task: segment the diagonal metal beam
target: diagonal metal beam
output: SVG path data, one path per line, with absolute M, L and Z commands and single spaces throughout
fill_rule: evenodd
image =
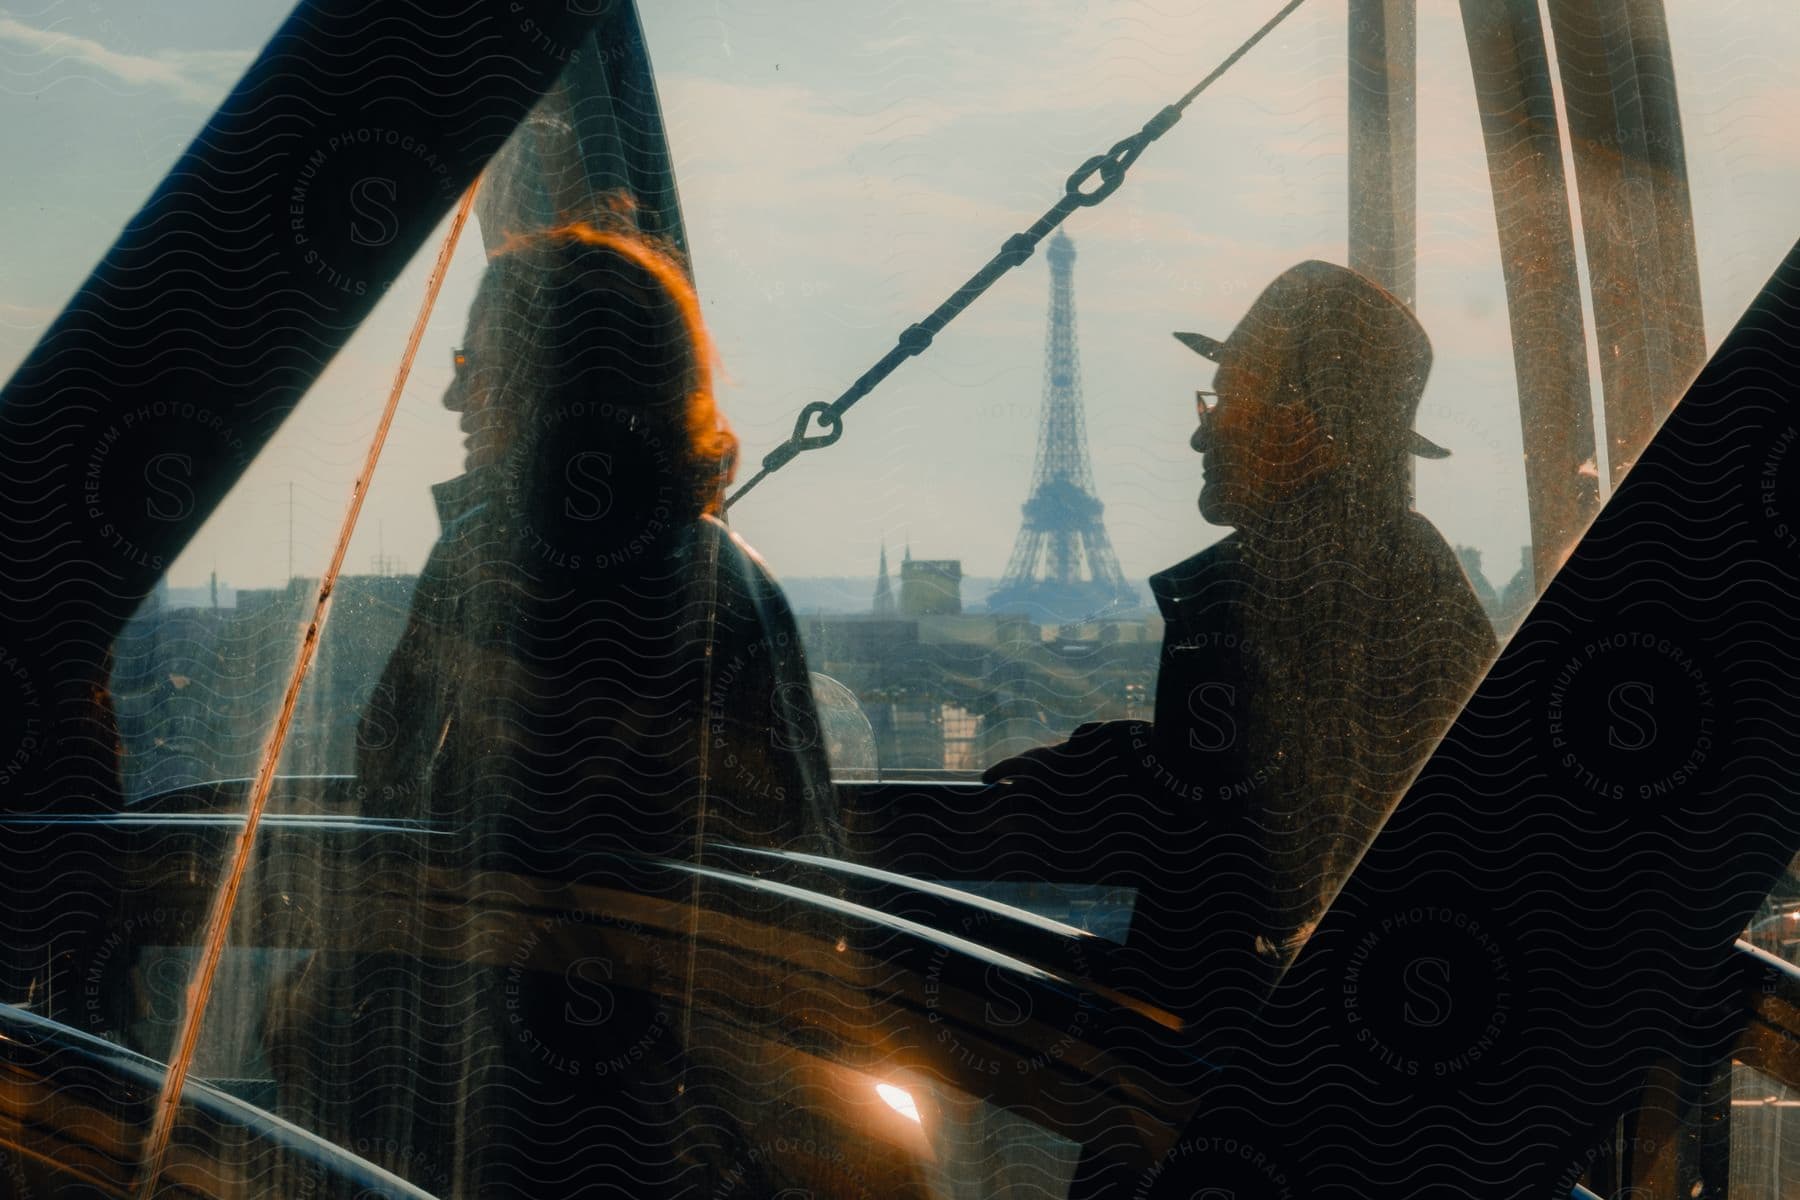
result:
M 43 725 L 26 761 L 9 767 L 7 805 L 107 803 L 118 774 L 104 691 L 112 638 L 513 129 L 561 73 L 566 55 L 614 0 L 594 5 L 470 5 L 460 0 L 302 0 L 0 393 L 0 505 L 9 521 L 0 543 L 0 642 L 8 646 L 11 675 L 38 700 Z

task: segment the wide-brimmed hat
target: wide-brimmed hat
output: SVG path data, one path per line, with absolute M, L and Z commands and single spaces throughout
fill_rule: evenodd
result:
M 1176 331 L 1173 336 L 1193 351 L 1218 364 L 1243 353 L 1268 357 L 1294 388 L 1320 406 L 1329 421 L 1404 432 L 1410 454 L 1431 459 L 1447 458 L 1451 453 L 1411 428 L 1432 360 L 1430 342 L 1414 314 L 1403 302 L 1358 272 L 1316 259 L 1289 268 L 1267 286 L 1225 341 L 1195 332 Z

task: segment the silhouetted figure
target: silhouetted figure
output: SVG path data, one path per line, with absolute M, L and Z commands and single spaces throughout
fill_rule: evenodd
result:
M 1056 819 L 1090 831 L 1115 824 L 1134 831 L 1150 868 L 1130 937 L 1171 967 L 1205 974 L 1216 958 L 1196 955 L 1198 937 L 1212 956 L 1254 951 L 1257 963 L 1238 984 L 1254 992 L 1272 981 L 1323 911 L 1497 652 L 1492 630 L 1449 544 L 1411 505 L 1410 456 L 1447 454 L 1411 430 L 1432 357 L 1427 337 L 1404 305 L 1361 275 L 1313 260 L 1284 272 L 1262 293 L 1227 341 L 1177 333 L 1184 344 L 1218 363 L 1215 405 L 1202 398 L 1192 445 L 1204 458 L 1201 515 L 1236 532 L 1150 580 L 1166 625 L 1152 726 L 1115 722 L 1082 727 L 1068 743 L 999 764 L 986 774 L 1037 794 L 1064 792 L 1046 803 Z M 1084 851 L 1098 861 L 1101 844 L 1088 832 Z M 1195 974 L 1192 996 L 1214 996 Z
M 837 817 L 796 625 L 783 596 L 759 558 L 716 519 L 737 443 L 711 401 L 709 350 L 692 290 L 674 258 L 636 235 L 578 226 L 514 240 L 494 258 L 479 290 L 446 403 L 469 435 L 467 473 L 434 489 L 444 530 L 421 575 L 410 618 L 365 719 L 359 774 L 369 811 L 428 817 L 457 829 L 496 831 L 566 847 L 570 838 L 594 838 L 650 853 L 692 856 L 699 836 L 785 848 L 830 850 Z
M 444 529 L 419 580 L 408 623 L 363 719 L 359 779 L 366 814 L 430 822 L 391 869 L 393 921 L 375 927 L 386 940 L 287 1000 L 298 1011 L 356 1014 L 329 1047 L 316 1089 L 352 1086 L 323 1119 L 412 1153 L 461 1195 L 709 1194 L 746 1168 L 736 1148 L 748 1105 L 731 1072 L 705 1069 L 720 1048 L 692 1012 L 695 885 L 645 897 L 620 882 L 614 851 L 695 860 L 708 840 L 831 853 L 838 843 L 836 807 L 796 623 L 762 562 L 717 520 L 737 444 L 712 402 L 709 347 L 686 271 L 671 254 L 614 220 L 606 229 L 578 224 L 512 240 L 493 258 L 480 286 L 446 402 L 469 436 L 466 474 L 434 489 Z

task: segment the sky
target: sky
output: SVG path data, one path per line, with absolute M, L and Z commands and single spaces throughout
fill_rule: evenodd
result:
M 905 3 L 658 0 L 641 8 L 678 175 L 696 279 L 724 366 L 719 396 L 753 463 L 786 436 L 801 405 L 833 397 L 1058 196 L 1064 177 L 1186 90 L 1278 6 L 1237 0 L 909 0 Z M 1346 258 L 1346 93 L 1344 0 L 1311 0 L 1213 87 L 1141 158 L 1116 196 L 1069 219 L 1090 452 L 1110 538 L 1134 582 L 1219 537 L 1194 511 L 1201 461 L 1188 448 L 1194 388 L 1209 386 L 1211 368 L 1168 336 L 1176 328 L 1225 336 L 1264 282 L 1305 257 Z M 287 6 L 262 0 L 43 0 L 0 9 L 0 116 L 10 168 L 0 180 L 0 369 L 11 370 L 277 25 Z M 962 562 L 968 575 L 999 575 L 1011 550 L 1030 479 L 1041 393 L 1048 272 L 1041 253 L 1007 277 L 848 416 L 839 445 L 798 459 L 733 510 L 732 522 L 783 576 L 872 575 L 880 545 Z M 1516 392 L 1493 210 L 1457 5 L 1427 0 L 1419 15 L 1419 314 L 1437 353 L 1417 427 L 1455 455 L 1418 466 L 1418 506 L 1454 542 L 1479 548 L 1488 577 L 1503 584 L 1529 536 Z M 1693 185 L 1708 345 L 1714 346 L 1800 231 L 1800 84 L 1800 6 L 1747 0 L 1667 0 Z M 323 568 L 420 298 L 434 238 L 170 572 L 174 586 L 201 584 L 212 570 L 236 586 L 266 586 Z M 450 271 L 345 568 L 417 570 L 437 532 L 427 486 L 460 470 L 461 434 L 439 402 L 482 263 L 472 231 Z

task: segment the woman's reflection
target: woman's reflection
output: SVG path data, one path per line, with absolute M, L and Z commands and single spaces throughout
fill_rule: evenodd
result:
M 657 864 L 623 864 L 608 851 L 691 859 L 711 839 L 830 853 L 838 845 L 836 804 L 796 625 L 767 568 L 717 518 L 737 446 L 711 395 L 711 354 L 695 294 L 677 257 L 624 226 L 622 217 L 514 238 L 496 252 L 478 290 L 446 402 L 468 436 L 466 473 L 435 489 L 442 525 L 378 695 L 392 698 L 395 712 L 365 714 L 359 780 L 367 813 L 429 821 L 431 836 L 407 842 L 388 884 L 370 870 L 359 889 L 380 905 L 385 885 L 398 889 L 392 948 L 367 947 L 359 964 L 320 983 L 352 993 L 314 1012 L 354 1011 L 335 1052 L 356 1059 L 343 1123 L 456 1165 L 460 1194 L 570 1195 L 569 1180 L 616 1180 L 637 1196 L 728 1178 L 736 1131 L 753 1115 L 726 1073 L 697 1082 L 695 1063 L 720 1052 L 692 995 L 698 884 Z M 314 1098 L 332 1091 L 324 1079 L 305 1086 Z
M 434 489 L 443 530 L 421 575 L 408 625 L 377 692 L 397 700 L 399 712 L 366 722 L 359 773 L 369 812 L 425 817 L 472 831 L 479 825 L 555 845 L 596 832 L 651 853 L 688 853 L 700 835 L 795 848 L 830 849 L 837 818 L 796 626 L 781 593 L 758 558 L 716 520 L 737 442 L 712 400 L 710 348 L 691 283 L 674 255 L 616 222 L 610 229 L 580 223 L 510 240 L 495 254 L 479 289 L 445 400 L 468 437 L 466 473 Z

